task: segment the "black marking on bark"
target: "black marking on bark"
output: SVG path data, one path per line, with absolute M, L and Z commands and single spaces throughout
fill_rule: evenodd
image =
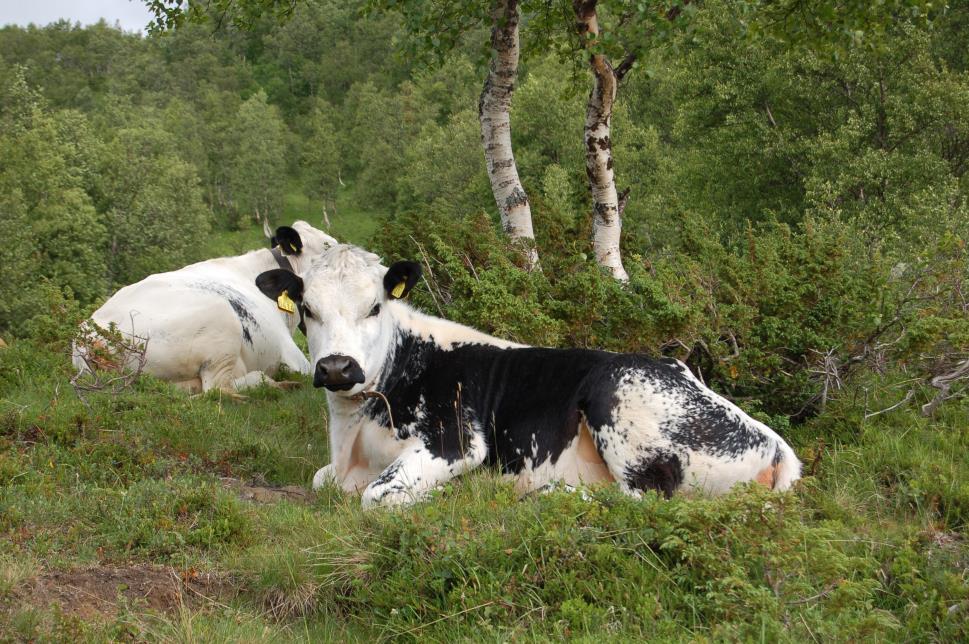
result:
M 505 206 L 506 210 L 510 210 L 516 207 L 525 206 L 528 202 L 528 198 L 525 192 L 521 188 L 520 186 L 516 186 L 505 200 Z

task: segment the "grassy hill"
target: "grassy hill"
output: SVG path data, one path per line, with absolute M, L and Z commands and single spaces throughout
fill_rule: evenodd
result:
M 398 511 L 360 511 L 358 499 L 330 488 L 314 494 L 306 487 L 315 469 L 328 462 L 324 395 L 307 384 L 297 392 L 258 389 L 243 403 L 213 394 L 196 399 L 148 377 L 120 395 L 89 394 L 81 401 L 71 388 L 66 349 L 52 328 L 0 350 L 0 640 L 315 641 L 440 640 L 703 640 L 822 641 L 828 640 L 953 641 L 969 637 L 969 547 L 965 534 L 969 505 L 969 409 L 965 401 L 950 404 L 932 421 L 902 410 L 863 419 L 835 409 L 787 433 L 806 464 L 806 477 L 796 491 L 782 496 L 744 487 L 724 498 L 627 499 L 610 487 L 581 494 L 555 493 L 518 499 L 509 485 L 487 471 L 463 478 L 419 505 Z

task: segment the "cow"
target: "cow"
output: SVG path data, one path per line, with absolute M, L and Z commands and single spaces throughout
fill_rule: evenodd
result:
M 108 329 L 113 325 L 125 341 L 144 345 L 142 370 L 195 394 L 217 388 L 230 395 L 264 382 L 274 384 L 269 378 L 283 365 L 293 372 L 309 374 L 312 366 L 292 338 L 293 330 L 302 324 L 295 308 L 267 302 L 254 284 L 255 277 L 270 268 L 299 272 L 309 267 L 311 259 L 338 241 L 302 220 L 277 228 L 274 234 L 264 226 L 271 248 L 251 251 L 239 256 L 210 259 L 169 272 L 155 274 L 119 290 L 94 312 L 73 352 L 73 361 L 80 373 L 113 360 L 102 356 L 96 345 L 104 345 L 106 334 L 96 328 Z M 134 361 L 132 355 L 120 360 Z
M 529 347 L 492 337 L 469 327 L 418 312 L 402 301 L 421 277 L 420 264 L 404 261 L 385 268 L 376 255 L 349 245 L 337 245 L 324 252 L 301 277 L 288 271 L 270 270 L 256 278 L 260 290 L 271 300 L 286 292 L 304 313 L 316 387 L 325 387 L 329 409 L 331 462 L 314 475 L 313 488 L 332 482 L 349 491 L 361 491 L 364 507 L 414 502 L 445 481 L 485 464 L 513 477 L 521 493 L 560 483 L 573 486 L 615 481 L 624 492 L 636 496 L 650 489 L 669 497 L 678 490 L 720 494 L 739 482 L 755 480 L 775 490 L 788 490 L 800 474 L 800 463 L 792 449 L 780 436 L 705 386 L 681 361 L 593 350 Z

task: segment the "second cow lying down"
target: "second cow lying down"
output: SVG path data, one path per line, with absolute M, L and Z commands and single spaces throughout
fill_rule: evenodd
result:
M 260 274 L 256 284 L 273 300 L 285 291 L 305 312 L 308 342 L 315 370 L 314 385 L 328 388 L 332 463 L 316 472 L 314 488 L 332 480 L 348 491 L 363 490 L 363 505 L 393 505 L 416 500 L 439 484 L 485 463 L 516 477 L 521 492 L 536 489 L 556 481 L 574 485 L 615 480 L 630 495 L 653 489 L 668 496 L 680 488 L 722 493 L 738 482 L 756 480 L 776 490 L 787 490 L 800 475 L 800 462 L 782 437 L 706 387 L 681 362 L 591 350 L 530 348 L 504 341 L 457 324 L 419 313 L 400 301 L 420 279 L 420 265 L 401 261 L 388 269 L 380 265 L 378 256 L 345 244 L 328 249 L 301 278 L 279 269 Z
M 73 361 L 81 373 L 104 361 L 111 367 L 114 357 L 102 358 L 97 355 L 104 345 L 103 334 L 96 328 L 107 329 L 113 325 L 124 339 L 144 347 L 144 371 L 194 393 L 218 389 L 230 394 L 268 381 L 281 364 L 295 372 L 310 373 L 311 366 L 291 336 L 299 321 L 299 316 L 281 311 L 259 293 L 254 284 L 255 277 L 271 267 L 284 265 L 297 272 L 309 267 L 311 258 L 336 243 L 335 239 L 301 220 L 288 227 L 279 227 L 274 237 L 265 229 L 273 247 L 249 252 L 243 255 L 206 260 L 173 271 L 155 274 L 121 289 L 105 302 L 91 317 L 92 324 L 85 324 L 86 339 L 74 346 Z

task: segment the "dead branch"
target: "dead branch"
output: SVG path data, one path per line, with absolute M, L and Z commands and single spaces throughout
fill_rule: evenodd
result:
M 410 238 L 415 244 L 421 254 L 426 271 L 422 276 L 438 312 L 441 317 L 445 316 L 440 302 L 438 298 L 438 295 L 443 299 L 438 282 L 434 274 L 427 254 L 422 244 L 411 235 Z M 435 288 L 436 286 L 439 294 L 435 295 Z
M 108 329 L 101 327 L 89 319 L 81 328 L 73 344 L 75 356 L 80 358 L 84 366 L 71 378 L 70 383 L 79 399 L 87 405 L 83 394 L 95 392 L 117 395 L 131 386 L 142 373 L 147 362 L 148 337 L 122 334 L 113 323 Z
M 924 416 L 932 416 L 940 405 L 946 400 L 954 396 L 950 392 L 953 383 L 968 376 L 969 376 L 969 358 L 961 362 L 950 372 L 938 375 L 932 378 L 929 383 L 933 387 L 939 390 L 930 402 L 922 406 L 921 411 Z
M 617 209 L 620 216 L 622 215 L 626 206 L 628 202 L 631 189 L 632 188 L 628 187 L 620 193 L 618 197 L 618 204 Z
M 889 407 L 875 412 L 867 413 L 863 416 L 865 420 L 881 414 L 889 412 L 902 406 L 909 402 L 913 396 L 915 392 L 914 390 L 909 390 L 903 399 L 895 404 Z

